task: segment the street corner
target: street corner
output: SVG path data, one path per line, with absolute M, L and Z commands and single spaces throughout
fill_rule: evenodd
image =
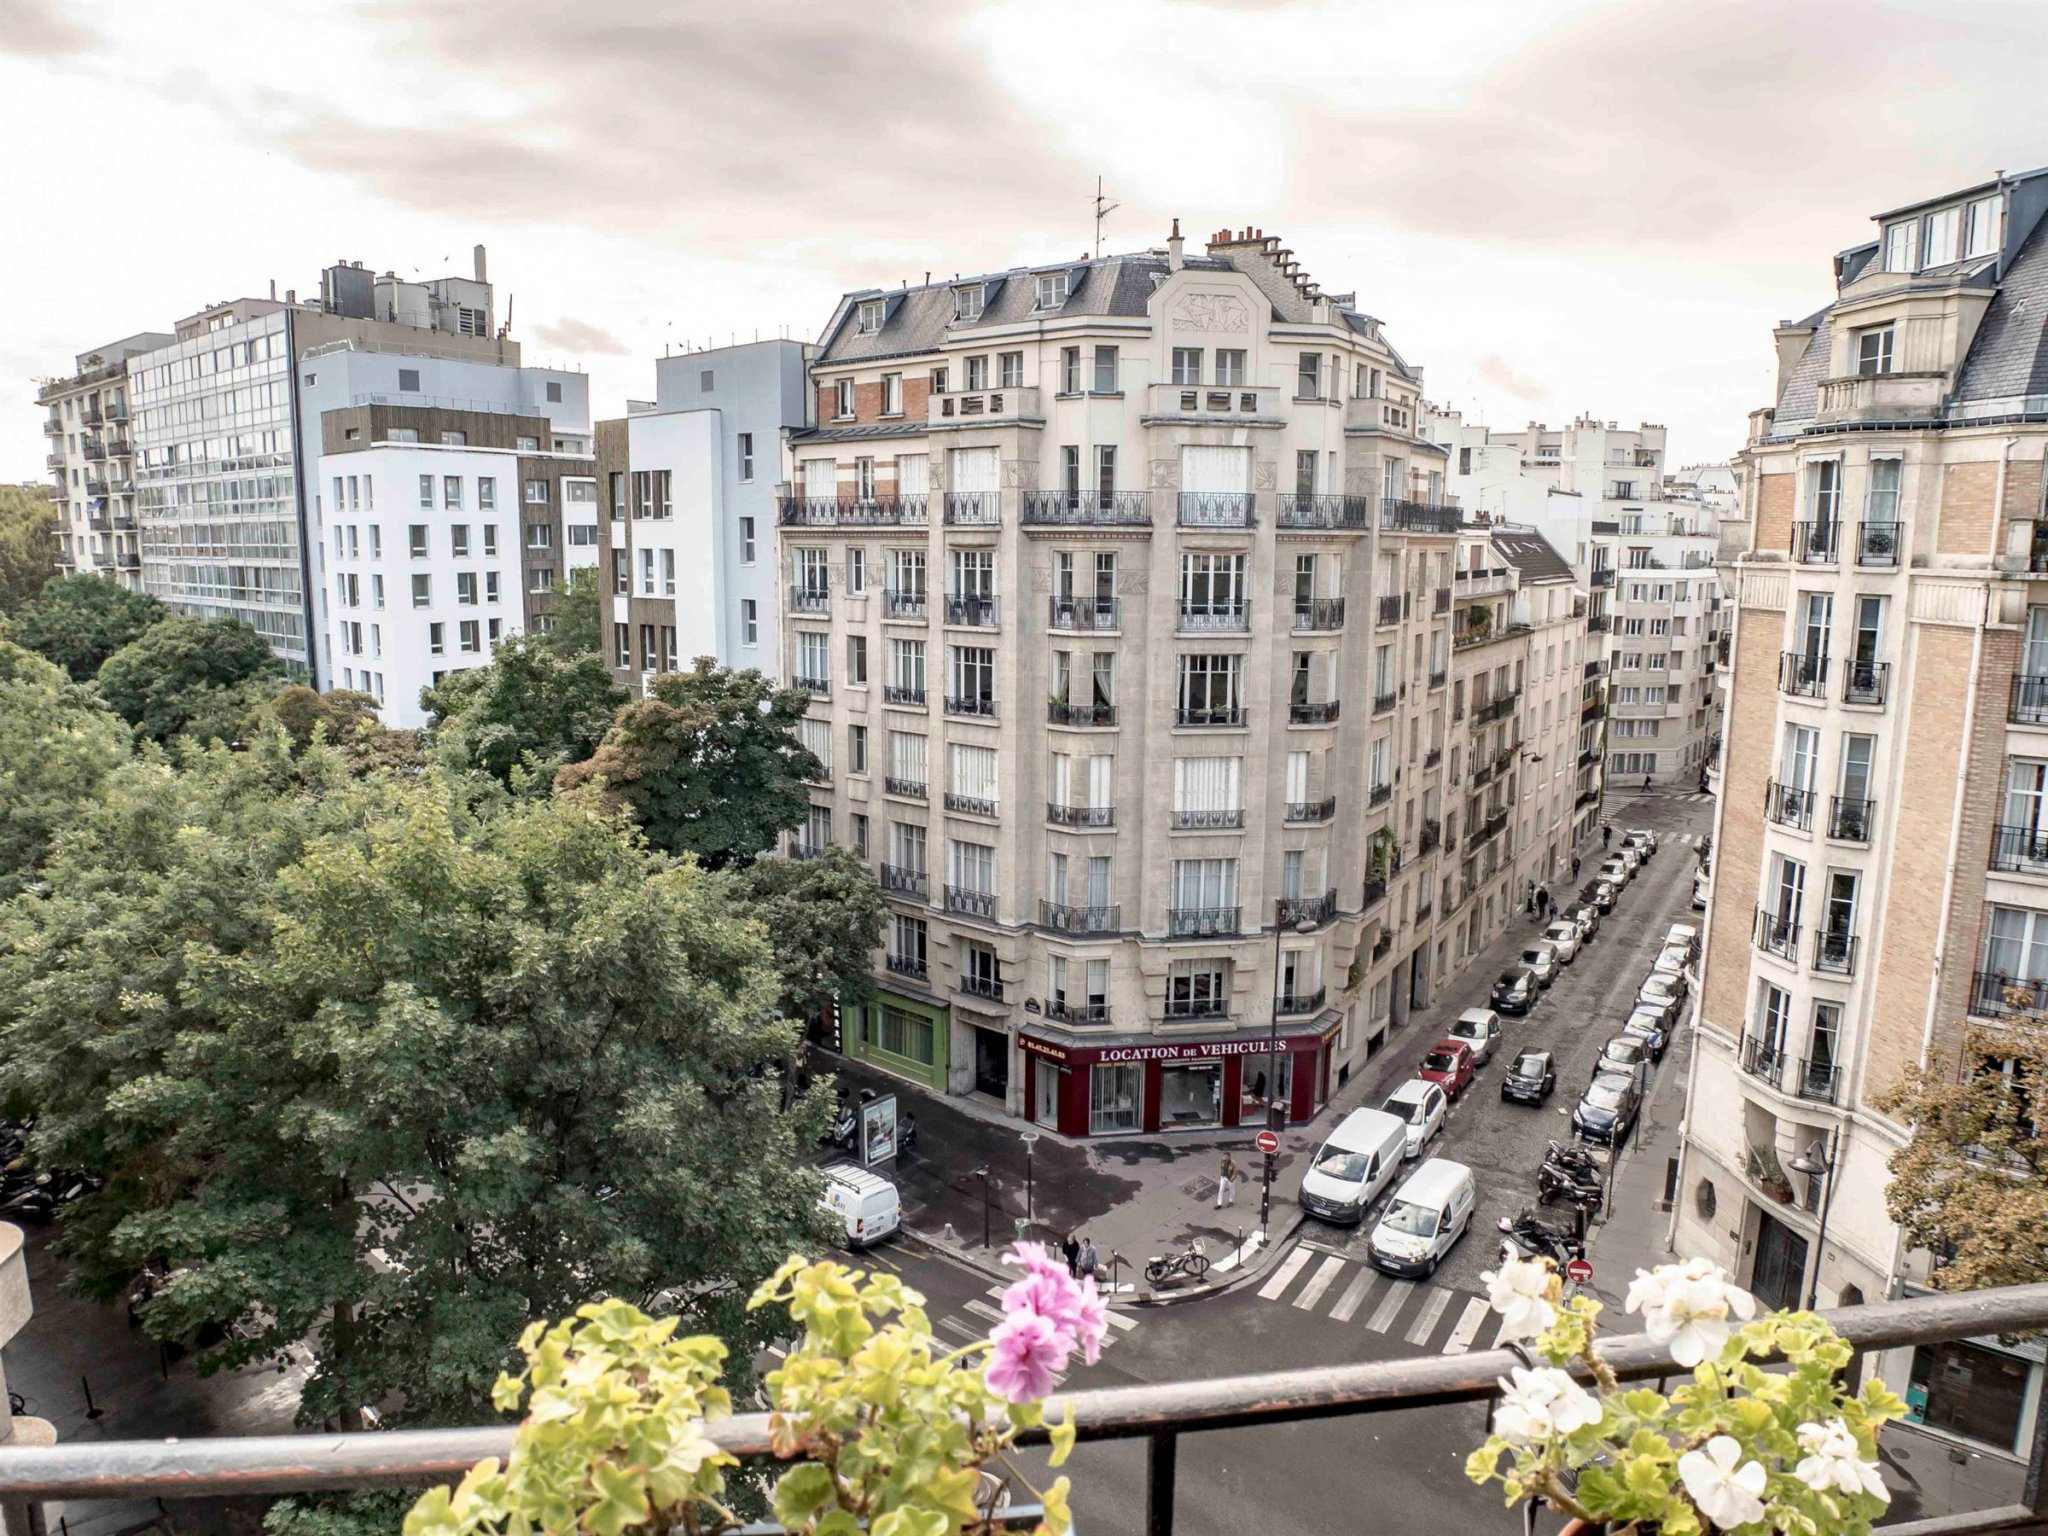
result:
M 1257 1227 L 1220 1229 L 1212 1225 L 1192 1225 L 1185 1241 L 1167 1255 L 1168 1260 L 1192 1252 L 1200 1255 L 1200 1266 L 1187 1265 L 1156 1280 L 1142 1273 L 1133 1304 L 1151 1306 L 1170 1306 L 1234 1292 L 1264 1275 L 1291 1246 L 1303 1220 L 1298 1208 L 1275 1208 L 1272 1221 L 1264 1234 Z

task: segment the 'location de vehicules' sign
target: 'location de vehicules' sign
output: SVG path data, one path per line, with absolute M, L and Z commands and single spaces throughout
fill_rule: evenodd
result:
M 1264 1055 L 1272 1046 L 1266 1037 L 1215 1041 L 1069 1047 L 1026 1034 L 1019 1037 L 1022 1049 L 1060 1063 L 1119 1063 Z M 1317 1042 L 1312 1038 L 1281 1036 L 1281 1050 L 1312 1049 Z

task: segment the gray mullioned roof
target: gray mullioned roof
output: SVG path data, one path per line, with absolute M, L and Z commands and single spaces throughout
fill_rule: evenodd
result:
M 1832 328 L 1831 320 L 1823 313 L 1803 353 L 1788 375 L 1775 409 L 1773 432 L 1784 432 L 1788 426 L 1809 422 L 1817 409 L 1820 383 L 1826 374 L 1830 355 Z
M 1575 580 L 1575 574 L 1571 566 L 1540 532 L 1502 529 L 1492 532 L 1491 542 L 1500 555 L 1516 568 L 1526 582 L 1546 583 Z
M 2048 393 L 2048 236 L 2046 219 L 2033 230 L 2016 253 L 1979 326 L 1958 378 L 1955 401 L 1982 401 Z

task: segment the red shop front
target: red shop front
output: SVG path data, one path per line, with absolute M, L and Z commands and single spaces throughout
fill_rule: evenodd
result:
M 1281 1029 L 1276 1067 L 1268 1032 L 1207 1039 L 1093 1035 L 1034 1024 L 1020 1032 L 1026 1113 L 1035 1123 L 1072 1137 L 1265 1125 L 1268 1104 L 1276 1095 L 1287 1107 L 1288 1123 L 1303 1122 L 1325 1103 L 1337 1017 Z

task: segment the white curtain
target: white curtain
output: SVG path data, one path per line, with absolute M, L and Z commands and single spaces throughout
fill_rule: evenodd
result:
M 999 467 L 998 450 L 994 448 L 951 449 L 949 490 L 956 493 L 995 492 L 999 490 Z
M 923 495 L 928 493 L 929 463 L 927 454 L 900 455 L 896 460 L 899 495 Z
M 1217 908 L 1235 905 L 1237 863 L 1235 859 L 1174 860 L 1173 871 L 1173 905 L 1177 908 Z
M 831 499 L 837 496 L 837 462 L 833 459 L 808 459 L 803 462 L 803 475 L 804 495 L 808 498 Z
M 1096 756 L 1088 759 L 1088 806 L 1095 809 L 1103 809 L 1112 806 L 1112 776 L 1114 759 L 1107 756 Z
M 1221 812 L 1241 809 L 1241 758 L 1176 758 L 1174 768 L 1174 811 L 1179 812 Z
M 986 893 L 993 893 L 995 850 L 989 846 L 955 840 L 949 844 L 951 877 L 949 883 L 962 890 Z
M 1192 493 L 1241 493 L 1249 491 L 1251 483 L 1251 450 L 1247 447 L 1228 447 L 1188 445 L 1182 448 L 1182 491 Z
M 997 755 L 995 749 L 955 743 L 951 747 L 951 789 L 956 794 L 993 803 L 997 800 Z
M 819 761 L 828 771 L 832 765 L 830 722 L 805 717 L 798 722 L 800 741 Z
M 1054 752 L 1051 756 L 1049 791 L 1050 803 L 1057 806 L 1069 806 L 1071 757 L 1067 754 Z
M 1308 790 L 1310 755 L 1307 751 L 1293 751 L 1286 755 L 1286 801 L 1291 804 L 1304 804 L 1310 799 Z
M 921 735 L 899 732 L 893 732 L 890 741 L 891 777 L 920 784 L 926 783 L 926 738 Z

